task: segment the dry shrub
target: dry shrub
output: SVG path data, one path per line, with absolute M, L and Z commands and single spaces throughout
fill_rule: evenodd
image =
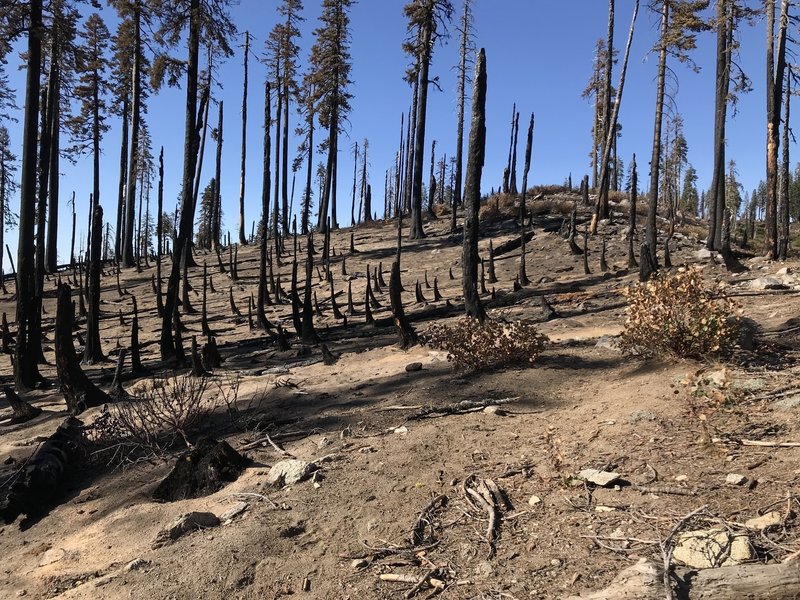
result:
M 547 338 L 539 333 L 534 325 L 522 322 L 505 323 L 497 321 L 488 321 L 483 324 L 472 318 L 464 318 L 451 327 L 440 324 L 433 324 L 423 334 L 423 343 L 436 349 L 446 351 L 448 361 L 452 362 L 458 370 L 476 371 L 492 367 L 499 367 L 513 365 L 532 365 L 543 349 Z
M 657 275 L 647 283 L 634 285 L 623 292 L 628 299 L 627 319 L 619 346 L 623 352 L 645 357 L 653 357 L 669 355 L 681 357 L 700 358 L 714 354 L 724 354 L 734 347 L 738 338 L 740 323 L 739 312 L 732 300 L 705 288 L 699 270 L 692 268 L 681 270 L 673 276 Z
M 136 387 L 134 397 L 110 405 L 96 418 L 92 425 L 94 440 L 101 446 L 113 452 L 111 462 L 123 462 L 135 455 L 162 455 L 179 440 L 190 446 L 189 437 L 208 422 L 208 418 L 216 407 L 216 402 L 204 399 L 207 383 L 206 379 L 185 375 L 168 377 L 155 377 L 145 384 Z

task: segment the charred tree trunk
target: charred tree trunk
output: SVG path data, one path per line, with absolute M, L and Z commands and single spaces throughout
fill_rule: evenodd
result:
M 93 258 L 89 261 L 89 272 L 87 277 L 88 295 L 88 304 L 86 341 L 83 362 L 87 364 L 93 364 L 106 360 L 101 348 L 100 335 L 100 287 L 101 257 L 100 252 L 102 229 L 103 208 L 99 205 L 94 208 L 93 215 L 91 243 L 91 250 L 90 254 Z
M 465 195 L 465 216 L 462 266 L 463 270 L 463 288 L 466 314 L 484 323 L 487 317 L 479 296 L 477 286 L 479 257 L 478 252 L 479 217 L 481 181 L 485 155 L 486 130 L 485 121 L 485 110 L 487 79 L 485 52 L 482 48 L 477 56 L 473 88 L 471 131 L 470 129 Z
M 246 30 L 245 35 L 244 62 L 243 60 L 244 71 L 243 88 L 242 111 L 242 133 L 241 156 L 240 179 L 239 210 L 239 243 L 246 246 L 247 242 L 245 236 L 245 219 L 244 204 L 245 192 L 246 158 L 247 106 L 248 80 L 249 49 L 250 35 Z
M 71 299 L 71 290 L 67 284 L 62 284 L 58 289 L 55 334 L 55 343 L 56 365 L 60 388 L 71 414 L 78 414 L 87 408 L 100 406 L 111 402 L 111 398 L 91 382 L 82 370 L 75 352 L 72 337 L 72 325 L 74 318 Z
M 40 90 L 41 46 L 43 33 L 41 0 L 30 0 L 27 57 L 27 68 L 23 136 L 19 221 L 16 319 L 18 332 L 13 366 L 15 385 L 19 391 L 31 388 L 40 377 L 37 365 L 37 355 L 32 352 L 29 338 L 31 334 L 30 327 L 34 308 L 29 301 L 35 292 L 34 271 L 34 228 L 36 207 L 37 141 L 37 109 Z

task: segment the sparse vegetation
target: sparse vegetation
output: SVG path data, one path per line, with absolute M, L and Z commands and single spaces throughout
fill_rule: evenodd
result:
M 539 333 L 534 325 L 520 321 L 511 323 L 496 321 L 488 321 L 483 324 L 472 318 L 464 318 L 452 326 L 433 324 L 423 333 L 423 342 L 433 348 L 446 351 L 448 361 L 452 362 L 459 371 L 478 371 L 492 367 L 517 366 L 529 366 L 533 364 L 544 348 L 547 338 Z
M 619 348 L 625 353 L 645 357 L 674 356 L 688 358 L 700 358 L 710 355 L 723 354 L 734 348 L 739 332 L 739 319 L 735 304 L 729 298 L 705 288 L 699 271 L 694 268 L 681 269 L 675 276 L 657 275 L 646 283 L 633 285 L 623 292 L 628 299 L 628 315 Z
M 110 405 L 93 421 L 92 430 L 95 441 L 111 455 L 110 463 L 122 463 L 137 455 L 162 455 L 174 447 L 177 441 L 183 441 L 187 447 L 191 447 L 190 437 L 206 422 L 209 416 L 217 407 L 216 401 L 204 397 L 208 380 L 187 375 L 180 376 L 174 375 L 169 377 L 155 377 L 136 386 L 133 391 L 135 395 L 127 400 Z

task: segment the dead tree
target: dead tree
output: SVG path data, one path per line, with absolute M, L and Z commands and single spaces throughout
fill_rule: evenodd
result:
M 638 195 L 638 177 L 635 153 L 632 158 L 631 173 L 630 210 L 629 216 L 628 247 L 628 269 L 634 269 L 639 267 L 638 263 L 635 256 L 634 245 L 636 234 L 637 203 Z
M 497 283 L 496 273 L 494 261 L 494 250 L 492 240 L 490 240 L 489 245 L 489 257 L 487 270 L 488 272 L 488 283 L 492 284 Z
M 234 301 L 232 286 L 229 290 L 229 297 L 231 313 L 236 317 L 241 319 L 242 315 L 240 311 L 236 305 Z
M 131 367 L 133 373 L 142 373 L 146 371 L 142 364 L 140 356 L 139 339 L 138 334 L 139 330 L 138 307 L 137 301 L 135 296 L 132 296 L 133 310 L 133 315 L 131 327 L 130 349 L 131 357 Z
M 389 290 L 393 321 L 396 327 L 399 339 L 399 344 L 402 349 L 407 349 L 417 343 L 417 335 L 407 318 L 405 314 L 402 302 L 400 279 L 400 270 L 398 262 L 393 262 L 390 275 Z
M 315 331 L 313 319 L 312 294 L 312 282 L 313 256 L 309 249 L 307 250 L 303 308 L 301 336 L 303 343 L 315 343 L 319 342 L 319 338 Z M 308 249 L 310 247 L 310 238 L 307 242 Z M 328 236 L 331 229 L 328 229 Z
M 102 226 L 103 208 L 98 205 L 94 207 L 91 241 L 91 259 L 89 264 L 88 285 L 88 307 L 86 341 L 83 362 L 87 364 L 94 364 L 105 359 L 101 348 L 99 327 L 100 319 L 100 283 L 101 259 Z
M 463 252 L 462 265 L 465 308 L 467 315 L 484 322 L 487 316 L 479 297 L 477 287 L 478 265 L 478 241 L 481 177 L 484 164 L 486 135 L 485 116 L 486 88 L 487 83 L 485 50 L 481 49 L 478 54 L 476 62 L 472 103 L 472 118 L 468 150 L 468 157 L 464 203 L 465 207 Z
M 55 333 L 55 350 L 57 374 L 61 390 L 69 410 L 73 414 L 78 414 L 87 408 L 99 406 L 111 402 L 111 398 L 90 381 L 81 368 L 75 352 L 72 337 L 72 325 L 74 317 L 71 299 L 71 289 L 67 284 L 63 284 L 58 288 Z
M 530 168 L 531 159 L 534 128 L 534 115 L 532 112 L 527 137 L 525 159 L 523 174 L 522 186 L 519 213 L 519 225 L 524 227 L 526 215 L 526 205 L 525 207 L 526 197 L 528 176 Z
M 647 243 L 646 242 L 641 245 L 640 252 L 640 265 L 639 278 L 640 282 L 644 282 L 649 281 L 653 274 L 658 270 L 658 266 L 655 261 Z
M 42 413 L 42 409 L 37 406 L 31 405 L 16 394 L 11 386 L 4 386 L 3 390 L 7 400 L 12 408 L 12 415 L 9 419 L 2 422 L 3 425 L 14 425 L 23 423 L 33 419 Z

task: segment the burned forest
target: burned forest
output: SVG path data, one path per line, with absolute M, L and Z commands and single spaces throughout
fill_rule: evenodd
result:
M 12 0 L 0 3 L 0 539 L 3 550 L 0 596 L 50 599 L 355 598 L 732 600 L 800 598 L 800 187 L 800 163 L 794 160 L 800 4 L 793 0 L 610 0 L 568 10 L 564 3 L 410 0 L 399 3 L 346 0 L 107 0 Z

